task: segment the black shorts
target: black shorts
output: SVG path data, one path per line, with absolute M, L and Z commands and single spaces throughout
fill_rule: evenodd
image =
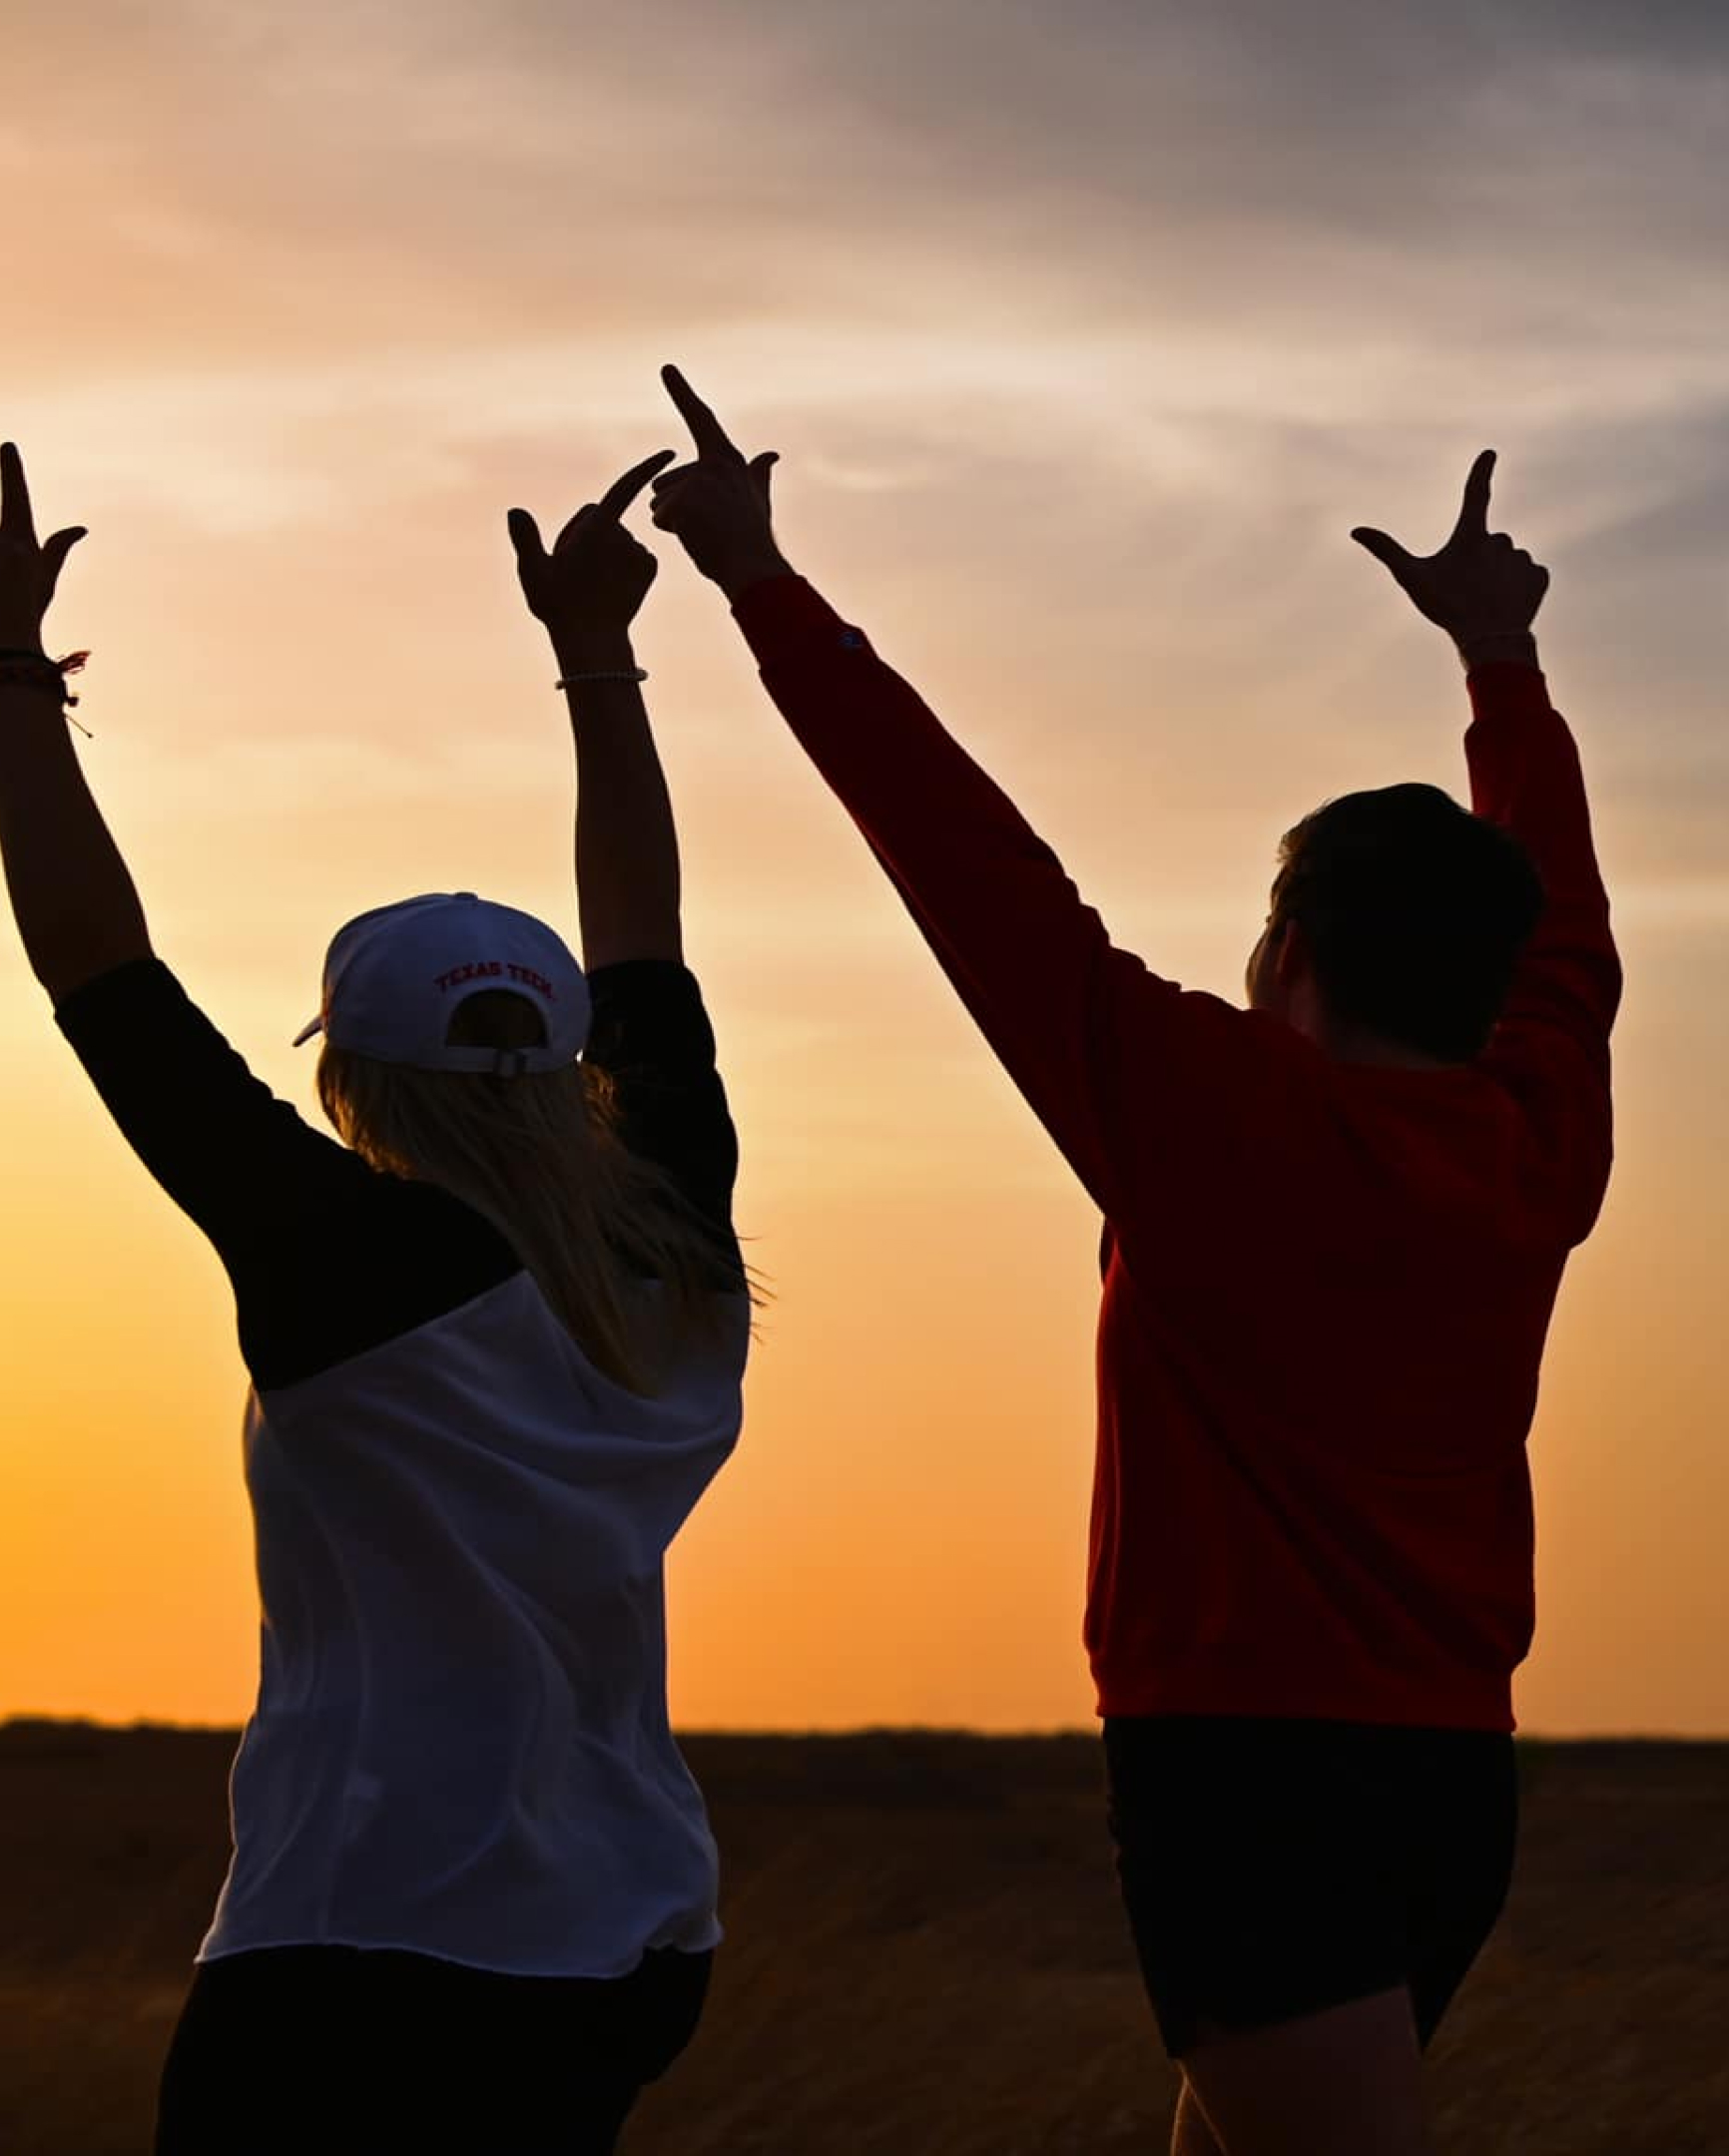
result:
M 1180 2059 L 1203 2021 L 1228 2030 L 1264 2027 L 1404 1984 L 1411 1992 L 1420 2040 L 1426 2044 L 1503 1907 L 1516 1840 L 1517 1796 L 1512 1738 L 1504 1734 L 1282 1719 L 1170 1716 L 1104 1721 L 1111 1827 L 1131 1929 L 1166 2049 Z
M 713 1956 L 655 1950 L 629 1975 L 614 1979 L 511 1975 L 402 1951 L 305 1944 L 244 1952 L 199 1964 L 163 2070 L 156 2156 L 379 2156 L 379 2151 L 453 2149 L 507 2152 L 514 2156 L 608 2156 L 642 2088 L 668 2067 L 696 2031 Z

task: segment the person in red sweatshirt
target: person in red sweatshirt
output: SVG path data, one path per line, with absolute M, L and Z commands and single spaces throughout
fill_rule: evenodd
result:
M 1172 2148 L 1185 2156 L 1409 2156 L 1426 2149 L 1420 2056 L 1502 1906 L 1516 1837 L 1510 1678 L 1533 1632 L 1532 1509 L 1526 1450 L 1544 1339 L 1565 1262 L 1599 1213 L 1611 1156 L 1608 1040 L 1621 982 L 1573 739 L 1549 700 L 1530 629 L 1549 577 L 1487 523 L 1492 453 L 1476 459 L 1451 537 L 1426 558 L 1369 529 L 1354 534 L 1459 650 L 1473 715 L 1465 740 L 1472 808 L 1416 784 L 1351 795 L 1321 807 L 1287 833 L 1242 1008 L 1162 977 L 1112 942 L 1047 845 L 871 645 L 789 566 L 771 527 L 768 454 L 747 460 L 675 368 L 665 373 L 698 453 L 656 480 L 654 516 L 728 598 L 772 698 L 873 850 L 977 1025 L 1104 1215 L 1097 1457 L 1085 1633 L 1103 1725 L 1119 1873 L 1142 1968 L 1167 2048 L 1184 2070 Z

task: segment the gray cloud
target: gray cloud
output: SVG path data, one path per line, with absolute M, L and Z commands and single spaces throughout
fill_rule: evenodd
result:
M 1607 707 L 1649 698 L 1638 756 L 1677 771 L 1714 738 L 1729 451 L 1729 220 L 1721 215 L 1721 148 L 1729 101 L 1729 16 L 1711 6 L 1473 0 L 1440 13 L 1413 0 L 1243 0 L 1208 10 L 1136 0 L 881 0 L 869 8 L 676 0 L 567 6 L 550 0 L 240 9 L 212 0 L 147 11 L 111 2 L 43 22 L 18 53 L 0 164 L 54 176 L 12 234 L 13 287 L 46 295 L 17 313 L 8 358 L 42 411 L 89 446 L 85 480 L 219 544 L 285 526 L 360 532 L 375 515 L 409 516 L 432 554 L 526 479 L 615 461 L 658 409 L 652 362 L 685 357 L 747 431 L 784 449 L 788 502 L 818 560 L 914 619 L 934 560 L 946 595 L 930 653 L 988 650 L 1008 610 L 1030 679 L 1058 694 L 1067 651 L 1199 682 L 1242 711 L 1276 667 L 1280 701 L 1313 698 L 1348 732 L 1406 664 L 1394 612 L 1342 535 L 1359 518 L 1439 538 L 1464 458 L 1485 440 L 1502 447 L 1505 511 L 1558 570 L 1551 616 Z
M 1088 0 L 1062 9 L 992 0 L 842 7 L 659 5 L 650 37 L 640 6 L 516 4 L 261 11 L 187 0 L 178 10 L 88 10 L 79 51 L 44 36 L 14 104 L 41 153 L 70 178 L 63 204 L 102 212 L 141 283 L 154 273 L 226 349 L 399 336 L 405 341 L 570 324 L 601 298 L 647 308 L 675 287 L 680 308 L 776 316 L 851 304 L 863 322 L 996 309 L 1006 334 L 1028 309 L 1070 306 L 1092 325 L 1154 333 L 1173 312 L 1313 336 L 1328 322 L 1358 332 L 1394 308 L 1456 347 L 1472 294 L 1509 307 L 1527 335 L 1574 334 L 1586 288 L 1605 321 L 1634 303 L 1674 323 L 1700 307 L 1722 322 L 1704 272 L 1729 247 L 1716 202 L 1729 32 L 1705 10 L 1614 11 L 1338 1 L 1298 11 L 1272 1 L 1212 10 Z M 210 273 L 234 280 L 216 324 L 193 295 Z M 1692 293 L 1668 290 L 1664 270 L 1689 265 Z

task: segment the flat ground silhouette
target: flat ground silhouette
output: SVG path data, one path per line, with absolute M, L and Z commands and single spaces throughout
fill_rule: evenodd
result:
M 1120 1921 L 1102 1819 L 1098 1749 L 1092 1738 L 986 1739 L 937 1733 L 877 1733 L 842 1738 L 691 1737 L 686 1749 L 709 1796 L 723 1850 L 728 1936 L 700 2036 L 666 2085 L 647 2098 L 625 2146 L 638 2156 L 1074 2156 L 1161 2151 L 1173 2093 Z M 1441 2150 L 1463 2156 L 1729 2156 L 1729 1745 L 1613 1744 L 1524 1745 L 1525 1829 L 1514 1898 L 1432 2054 L 1433 2099 Z M 143 2156 L 159 2060 L 226 1858 L 225 1781 L 234 1735 L 23 1723 L 0 1729 L 0 2146 L 11 2156 Z

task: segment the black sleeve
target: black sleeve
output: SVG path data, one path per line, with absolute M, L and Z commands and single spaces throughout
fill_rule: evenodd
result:
M 79 986 L 57 1007 L 55 1017 L 121 1131 L 153 1177 L 224 1254 L 271 1233 L 283 1217 L 336 1205 L 371 1172 L 336 1140 L 316 1131 L 258 1079 L 189 997 L 168 966 L 154 958 L 129 962 Z
M 521 1260 L 493 1226 L 446 1191 L 376 1172 L 336 1140 L 313 1129 L 252 1073 L 160 960 L 132 961 L 82 985 L 62 1002 L 55 1016 L 121 1131 L 158 1183 L 209 1237 L 235 1288 L 241 1350 L 256 1385 L 266 1390 L 298 1382 L 464 1305 L 521 1270 Z
M 58 1008 L 55 1016 L 117 1124 L 150 1173 L 214 1244 L 235 1289 L 242 1353 L 261 1390 L 293 1384 L 456 1309 L 521 1271 L 521 1258 L 493 1225 L 445 1190 L 376 1172 L 335 1139 L 315 1130 L 256 1077 L 158 959 L 130 962 L 80 986 Z M 590 978 L 595 1010 L 588 1057 L 612 1076 L 623 1142 L 665 1168 L 691 1203 L 731 1242 L 730 1202 L 738 1152 L 695 979 L 673 962 L 641 961 L 600 969 Z
M 716 1063 L 716 1044 L 695 975 L 674 960 L 634 960 L 597 968 L 588 976 L 594 1015 L 584 1060 L 611 1078 L 620 1138 L 630 1150 L 664 1168 L 689 1203 L 732 1242 L 731 1208 L 738 1163 L 737 1137 Z

